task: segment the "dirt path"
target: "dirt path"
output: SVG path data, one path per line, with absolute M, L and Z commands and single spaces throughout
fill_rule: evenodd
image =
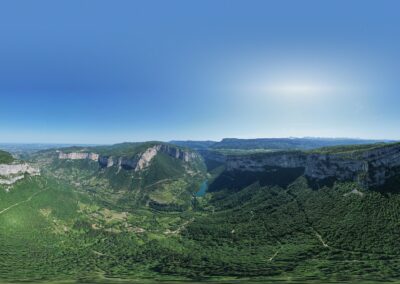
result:
M 315 235 L 324 247 L 329 248 L 331 247 L 325 242 L 320 234 L 312 227 L 311 228 Z
M 173 179 L 168 178 L 167 179 L 163 179 L 156 182 L 152 184 L 146 186 L 145 188 L 149 188 L 155 185 L 166 182 L 171 180 Z
M 271 262 L 272 262 L 274 258 L 278 255 L 279 251 L 278 249 L 274 254 L 274 255 L 269 258 L 268 261 Z
M 10 206 L 0 211 L 0 215 L 15 207 L 20 205 L 24 203 L 30 202 L 31 201 L 33 197 L 42 192 L 46 190 L 45 189 L 40 191 L 39 191 L 30 196 L 29 198 L 23 201 L 21 201 Z
M 196 218 L 191 218 L 191 219 L 185 222 L 179 226 L 176 230 L 172 231 L 168 229 L 164 232 L 164 234 L 169 235 L 175 235 L 180 234 L 181 231 L 186 228 L 186 226 L 193 222 L 195 219 Z

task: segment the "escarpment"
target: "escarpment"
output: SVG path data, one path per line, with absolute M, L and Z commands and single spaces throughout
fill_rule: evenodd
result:
M 188 163 L 199 157 L 197 153 L 191 151 L 178 148 L 170 145 L 162 144 L 157 144 L 146 149 L 138 153 L 132 157 L 124 156 L 105 155 L 101 155 L 96 153 L 88 152 L 77 152 L 65 153 L 59 150 L 58 157 L 59 159 L 78 160 L 91 160 L 99 163 L 100 167 L 107 168 L 114 166 L 118 166 L 118 168 L 123 168 L 129 170 L 140 171 L 148 167 L 153 159 L 157 154 L 162 153 L 174 158 L 178 159 L 184 162 Z
M 99 155 L 95 153 L 91 153 L 75 152 L 67 153 L 59 152 L 59 159 L 69 159 L 73 160 L 88 159 L 95 161 L 98 161 L 99 159 Z
M 340 153 L 321 153 L 294 151 L 292 152 L 278 152 L 252 155 L 232 156 L 227 156 L 227 171 L 241 171 L 260 172 L 265 171 L 266 167 L 289 168 L 303 168 L 305 176 L 311 180 L 320 181 L 328 179 L 332 179 L 342 181 L 353 181 L 357 182 L 364 187 L 378 187 L 384 185 L 386 181 L 395 176 L 400 174 L 400 144 L 394 144 L 373 148 L 368 150 Z
M 40 175 L 40 170 L 26 163 L 21 163 L 19 164 L 0 164 L 0 185 L 11 185 L 20 180 L 24 178 L 26 174 L 33 176 Z

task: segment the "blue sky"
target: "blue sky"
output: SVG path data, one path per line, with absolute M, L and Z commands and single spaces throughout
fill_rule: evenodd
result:
M 84 1 L 27 1 L 13 0 L 0 2 L 0 96 L 1 100 L 0 123 L 0 142 L 15 142 L 113 143 L 127 141 L 186 139 L 219 139 L 223 137 L 278 137 L 301 136 L 380 138 L 400 139 L 400 55 L 400 32 L 399 1 L 194 1 Z

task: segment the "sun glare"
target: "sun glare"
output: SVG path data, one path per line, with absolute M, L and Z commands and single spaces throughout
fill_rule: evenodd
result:
M 321 84 L 305 83 L 285 83 L 281 84 L 273 85 L 266 86 L 264 91 L 272 95 L 284 96 L 293 97 L 303 97 L 301 98 L 309 97 L 313 97 L 326 94 L 331 88 L 328 87 Z
M 266 82 L 259 84 L 255 84 L 250 88 L 252 93 L 259 97 L 266 97 L 282 99 L 288 99 L 293 100 L 302 99 L 300 100 L 309 99 L 313 99 L 325 97 L 331 93 L 334 88 L 326 84 L 311 82 L 290 82 Z

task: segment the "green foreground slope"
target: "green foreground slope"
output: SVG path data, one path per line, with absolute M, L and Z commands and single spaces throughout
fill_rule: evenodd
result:
M 180 163 L 175 164 L 166 156 L 160 155 L 146 172 L 141 173 L 144 180 L 148 174 L 151 183 L 162 177 L 179 173 L 174 182 L 158 183 L 152 188 L 125 186 L 112 181 L 117 172 L 111 168 L 105 171 L 90 161 L 59 161 L 43 164 L 42 176 L 26 178 L 18 182 L 9 190 L 0 185 L 0 280 L 5 281 L 84 281 L 97 282 L 109 279 L 208 280 L 245 279 L 260 280 L 341 281 L 390 281 L 400 279 L 400 215 L 400 194 L 367 190 L 352 182 L 343 182 L 313 190 L 304 176 L 287 172 L 269 182 L 269 176 L 256 175 L 238 176 L 214 180 L 222 171 L 209 172 L 209 181 L 214 190 L 199 198 L 194 195 L 197 184 L 183 186 L 178 183 L 188 181 L 189 177 L 181 174 Z M 150 201 L 171 198 L 174 205 L 185 199 L 185 206 L 155 206 Z M 126 176 L 121 180 L 132 180 Z
M 88 194 L 79 192 L 52 179 L 40 177 L 21 183 L 9 195 L 4 193 L 1 197 L 0 222 L 2 229 L 0 233 L 2 262 L 0 272 L 1 280 L 61 280 L 76 279 L 97 280 L 111 278 L 200 279 L 237 278 L 322 279 L 348 280 L 355 279 L 399 279 L 400 263 L 398 209 L 400 205 L 400 195 L 387 196 L 374 192 L 354 193 L 355 184 L 338 184 L 333 188 L 324 188 L 317 192 L 308 188 L 306 180 L 301 178 L 286 188 L 274 187 L 261 187 L 256 183 L 232 195 L 216 196 L 208 202 L 198 202 L 197 210 L 184 212 L 168 212 L 137 208 L 125 211 L 99 203 Z

